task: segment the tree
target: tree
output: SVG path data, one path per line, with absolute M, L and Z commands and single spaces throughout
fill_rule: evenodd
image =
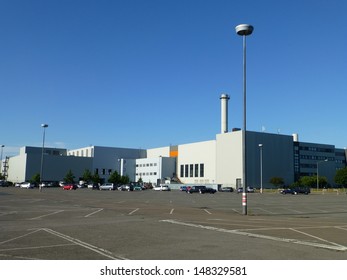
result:
M 318 181 L 318 186 L 322 188 L 325 188 L 328 184 L 328 182 L 327 177 L 323 176 L 319 176 Z M 317 182 L 317 177 L 316 179 L 316 184 Z
M 114 171 L 110 176 L 108 180 L 109 183 L 118 184 L 119 184 L 121 180 L 121 176 L 119 175 L 117 171 Z
M 299 179 L 299 183 L 300 185 L 312 188 L 316 186 L 317 186 L 317 180 L 316 176 L 304 176 Z
M 88 182 L 92 181 L 92 178 L 93 176 L 89 169 L 85 169 L 85 170 L 82 176 L 82 180 L 86 182 Z
M 282 186 L 284 185 L 284 181 L 283 178 L 279 177 L 274 177 L 270 179 L 270 183 L 276 187 Z
M 339 185 L 344 186 L 344 187 L 347 186 L 347 167 L 337 170 L 336 174 L 334 178 L 335 183 Z
M 64 176 L 64 181 L 67 183 L 74 183 L 74 179 L 75 177 L 72 172 L 71 169 L 67 172 L 67 173 L 65 177 Z
M 121 176 L 121 178 L 120 183 L 123 184 L 128 184 L 130 181 L 130 179 L 128 175 L 124 176 Z
M 97 184 L 101 183 L 101 179 L 99 175 L 96 173 L 92 176 L 92 179 L 90 180 L 94 181 L 92 182 Z
M 41 174 L 37 173 L 33 175 L 30 181 L 33 183 L 39 184 L 40 182 L 40 175 Z

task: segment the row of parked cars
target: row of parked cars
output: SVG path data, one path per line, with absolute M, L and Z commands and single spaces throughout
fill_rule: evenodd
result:
M 111 183 L 105 183 L 100 185 L 95 183 L 91 183 L 93 184 L 82 184 L 84 185 L 78 184 L 80 185 L 74 184 L 66 184 L 62 187 L 64 191 L 65 190 L 75 190 L 79 188 L 87 188 L 95 190 L 111 190 L 128 191 L 132 191 L 143 190 L 144 188 L 138 185 L 129 184 L 123 185 L 118 185 Z
M 192 193 L 196 192 L 203 193 L 211 193 L 213 194 L 218 191 L 217 190 L 213 188 L 211 188 L 204 186 L 181 186 L 179 190 L 184 191 L 188 193 Z M 220 192 L 234 192 L 234 189 L 231 187 L 223 187 L 218 190 Z M 252 187 L 247 187 L 246 191 L 249 193 L 254 193 L 255 191 L 256 190 Z M 238 188 L 237 191 L 237 193 L 241 193 L 243 192 L 243 188 Z

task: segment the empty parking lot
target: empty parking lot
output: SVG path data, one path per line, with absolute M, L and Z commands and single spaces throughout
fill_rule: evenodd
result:
M 187 194 L 179 191 L 163 192 L 150 190 L 135 192 L 107 191 L 95 191 L 87 189 L 79 189 L 75 191 L 64 191 L 58 188 L 44 189 L 42 193 L 35 189 L 21 189 L 11 187 L 0 189 L 0 258 L 9 260 L 22 259 L 128 259 L 132 260 L 147 259 L 303 259 L 347 259 L 347 196 L 343 193 L 339 194 L 281 195 L 276 193 L 262 194 L 257 193 L 248 195 L 248 216 L 241 215 L 241 196 L 235 193 L 197 194 Z

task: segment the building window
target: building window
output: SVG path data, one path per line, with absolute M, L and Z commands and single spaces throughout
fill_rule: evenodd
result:
M 97 167 L 95 170 L 95 174 L 98 175 L 99 173 L 99 169 Z
M 108 174 L 111 175 L 112 173 L 112 169 L 108 169 Z
M 180 177 L 184 177 L 184 165 L 180 165 Z
M 200 164 L 200 177 L 204 177 L 204 164 Z
M 194 171 L 193 167 L 194 168 L 193 164 L 190 164 L 190 169 L 189 167 L 190 171 L 190 177 L 193 177 L 193 169 Z
M 194 168 L 195 166 L 195 172 L 194 173 L 195 177 L 198 177 L 199 175 L 199 165 L 197 164 L 195 164 Z
M 189 177 L 188 171 L 188 167 L 189 167 L 187 163 L 185 166 L 185 176 L 183 177 Z
M 102 169 L 102 175 L 105 175 L 106 173 L 106 169 Z

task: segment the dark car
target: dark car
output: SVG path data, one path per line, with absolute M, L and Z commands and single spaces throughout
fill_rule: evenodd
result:
M 283 195 L 288 194 L 295 194 L 295 193 L 294 189 L 287 188 L 289 189 L 283 189 L 281 192 L 281 194 L 285 194 Z
M 291 188 L 285 189 L 280 192 L 283 194 L 294 194 L 292 195 L 301 194 L 306 194 L 306 195 L 310 193 L 310 188 L 306 187 L 294 187 L 296 188 Z
M 193 186 L 186 192 L 191 194 L 193 193 L 197 193 L 197 192 L 202 194 L 206 193 L 210 193 L 213 194 L 217 191 L 216 190 L 212 188 L 208 188 L 205 186 Z

